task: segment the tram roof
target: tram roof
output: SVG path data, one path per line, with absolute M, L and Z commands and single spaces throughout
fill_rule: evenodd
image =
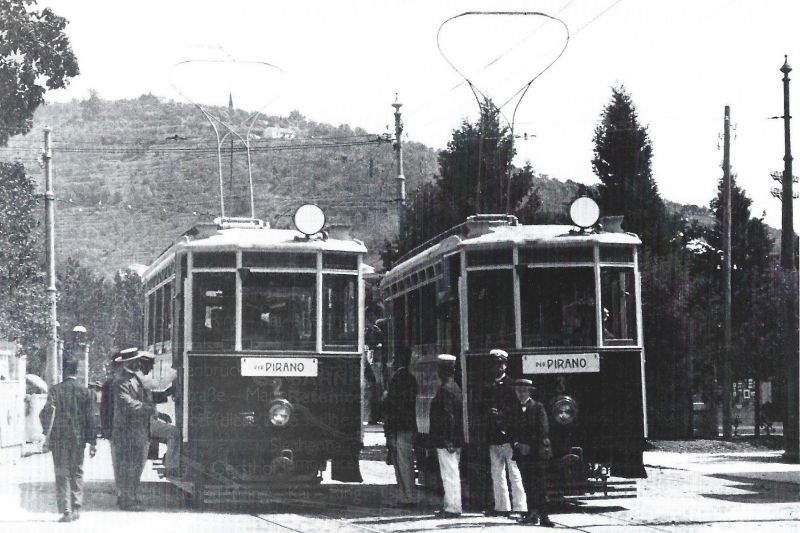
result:
M 220 229 L 214 224 L 199 224 L 187 231 L 148 266 L 142 276 L 144 280 L 162 267 L 174 254 L 184 251 L 234 251 L 239 250 L 291 252 L 321 252 L 368 253 L 365 245 L 357 239 L 309 238 L 295 230 L 288 229 L 254 228 L 228 228 Z
M 596 244 L 638 245 L 642 243 L 637 235 L 625 232 L 577 232 L 575 226 L 569 225 L 495 225 L 482 228 L 482 231 L 468 233 L 466 236 L 452 235 L 400 263 L 387 273 L 387 278 L 393 278 L 395 272 L 401 272 L 441 255 L 463 248 L 478 249 L 489 249 L 513 246 L 587 246 Z

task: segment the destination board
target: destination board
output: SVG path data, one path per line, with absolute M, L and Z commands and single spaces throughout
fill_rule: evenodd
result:
M 600 366 L 599 353 L 583 353 L 579 354 L 558 354 L 536 355 L 523 355 L 522 360 L 524 374 L 558 374 L 600 372 Z
M 271 357 L 241 357 L 241 375 L 251 377 L 316 377 L 318 374 L 318 360 L 315 358 L 307 358 L 285 357 L 281 358 Z

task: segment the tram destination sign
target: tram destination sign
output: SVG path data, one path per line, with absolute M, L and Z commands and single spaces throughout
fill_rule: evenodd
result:
M 282 357 L 241 357 L 241 375 L 249 377 L 317 377 L 318 373 L 318 360 L 314 358 Z
M 575 354 L 523 355 L 522 359 L 523 373 L 528 374 L 552 374 L 583 373 L 600 372 L 600 360 L 599 353 L 578 353 Z

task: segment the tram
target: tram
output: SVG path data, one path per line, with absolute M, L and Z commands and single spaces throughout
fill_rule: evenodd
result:
M 476 215 L 415 250 L 385 275 L 380 288 L 389 324 L 389 348 L 392 354 L 405 347 L 412 349 L 411 369 L 418 381 L 417 416 L 418 431 L 417 462 L 425 485 L 436 485 L 436 457 L 424 447 L 429 428 L 429 405 L 437 389 L 436 356 L 440 353 L 458 354 L 456 378 L 462 388 L 466 447 L 461 466 L 471 504 L 486 505 L 481 496 L 491 494 L 486 433 L 487 415 L 482 405 L 491 376 L 489 349 L 501 348 L 509 352 L 508 375 L 533 378 L 537 387 L 536 398 L 547 407 L 554 456 L 549 467 L 550 496 L 590 498 L 635 496 L 635 477 L 646 477 L 641 457 L 647 432 L 640 280 L 637 258 L 641 241 L 636 235 L 621 230 L 621 217 L 608 217 L 597 224 L 599 210 L 592 200 L 582 197 L 571 209 L 576 225 L 522 225 L 510 215 Z
M 361 481 L 357 457 L 362 446 L 360 365 L 363 348 L 364 300 L 362 261 L 367 249 L 359 240 L 330 238 L 322 229 L 325 217 L 316 206 L 302 206 L 295 215 L 296 230 L 270 228 L 260 220 L 249 218 L 218 218 L 212 223 L 200 223 L 187 231 L 144 270 L 144 346 L 157 356 L 153 377 L 163 385 L 172 378 L 175 386 L 175 422 L 180 434 L 180 469 L 165 476 L 199 500 L 227 491 L 318 482 L 330 459 L 332 478 L 342 481 Z

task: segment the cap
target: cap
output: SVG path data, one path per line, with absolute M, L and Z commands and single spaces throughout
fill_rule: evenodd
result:
M 116 354 L 112 358 L 112 362 L 118 363 L 124 360 L 129 360 L 138 353 L 138 347 L 132 347 L 134 348 L 129 348 L 121 350 Z
M 455 364 L 456 358 L 454 355 L 446 354 L 442 354 L 438 355 L 437 359 L 440 364 Z
M 490 350 L 489 355 L 494 358 L 501 361 L 506 362 L 507 362 L 508 358 L 508 354 L 505 350 L 499 349 L 495 348 L 497 349 L 494 349 Z
M 137 348 L 130 348 L 120 351 L 120 355 L 114 359 L 114 362 L 128 362 L 139 359 L 143 359 L 153 361 L 155 359 L 154 355 L 149 352 L 141 350 Z
M 533 380 L 520 378 L 521 379 L 516 379 L 514 383 L 515 386 L 526 386 L 535 387 L 532 381 Z

